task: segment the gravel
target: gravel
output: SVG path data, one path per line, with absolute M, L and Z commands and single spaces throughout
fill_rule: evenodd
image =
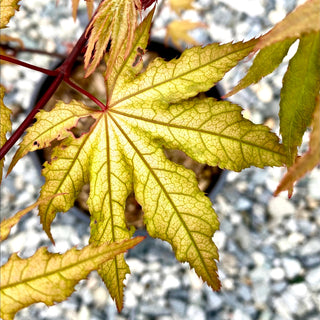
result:
M 296 319 L 317 320 L 320 312 L 320 192 L 320 168 L 316 169 L 297 184 L 296 191 L 290 201 L 284 193 L 274 199 L 272 195 L 285 170 L 279 168 L 250 168 L 238 173 L 229 172 L 222 187 L 214 200 L 214 206 L 222 225 L 213 238 L 220 252 L 219 273 L 222 285 L 221 292 L 214 292 L 198 278 L 188 265 L 177 263 L 170 247 L 162 241 L 149 237 L 126 255 L 132 274 L 127 278 L 123 311 L 119 313 L 97 273 L 93 271 L 85 282 L 81 280 L 68 300 L 49 308 L 39 303 L 18 312 L 16 320 L 36 319 L 97 320 L 103 319 L 170 320 L 186 319 L 233 320 L 287 320 Z M 296 5 L 296 1 L 269 0 L 251 1 L 198 0 L 195 4 L 199 12 L 187 12 L 182 15 L 197 21 L 201 19 L 210 26 L 200 36 L 204 43 L 214 40 L 225 42 L 246 39 L 266 31 Z M 6 32 L 11 35 L 20 35 L 28 47 L 64 52 L 64 44 L 73 42 L 82 32 L 86 13 L 82 3 L 79 20 L 74 24 L 70 16 L 71 8 L 62 1 L 56 8 L 53 2 L 38 0 L 22 3 L 21 9 Z M 75 209 L 65 214 L 58 214 L 52 226 L 52 233 L 57 245 L 51 244 L 42 230 L 36 208 L 13 229 L 9 238 L 1 245 L 1 263 L 5 262 L 12 252 L 19 252 L 20 257 L 32 256 L 38 246 L 48 246 L 51 252 L 63 252 L 73 246 L 83 247 L 89 241 L 89 222 Z M 39 174 L 39 168 L 32 156 L 25 156 L 17 165 L 11 174 L 5 179 L 1 188 L 1 219 L 5 218 L 35 201 L 43 181 Z M 277 118 L 281 79 L 286 68 L 282 67 L 257 85 L 246 89 L 229 99 L 247 107 L 247 113 L 253 121 L 271 123 L 274 131 L 278 131 Z M 23 120 L 32 98 L 32 90 L 40 79 L 39 73 L 8 65 L 1 65 L 3 84 L 11 90 L 6 97 L 6 104 L 21 108 L 23 113 L 14 118 L 14 129 Z M 246 61 L 237 70 L 228 73 L 222 84 L 225 91 L 231 89 L 243 75 L 248 65 Z M 42 67 L 48 67 L 55 62 L 44 56 L 21 54 L 19 58 L 26 61 L 32 61 Z M 165 11 L 155 25 L 155 37 L 163 35 L 162 25 L 176 17 Z M 7 157 L 8 163 L 14 152 L 10 151 Z

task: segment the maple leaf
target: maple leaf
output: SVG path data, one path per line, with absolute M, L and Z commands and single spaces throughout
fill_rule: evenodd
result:
M 37 302 L 43 302 L 49 306 L 64 300 L 73 293 L 75 285 L 82 279 L 85 279 L 90 272 L 97 269 L 100 264 L 109 259 L 131 248 L 143 240 L 143 237 L 137 237 L 120 243 L 104 244 L 99 246 L 93 245 L 89 245 L 80 250 L 74 248 L 69 250 L 63 254 L 55 254 L 48 252 L 45 247 L 40 248 L 32 257 L 25 259 L 21 259 L 17 254 L 13 254 L 7 263 L 0 268 L 1 284 L 0 283 L 1 303 L 1 318 L 5 320 L 12 320 L 19 310 Z
M 320 88 L 320 32 L 307 34 L 301 38 L 297 52 L 289 62 L 288 69 L 284 77 L 281 91 L 280 110 L 279 114 L 280 120 L 280 132 L 283 138 L 283 143 L 287 151 L 287 163 L 289 166 L 293 163 L 297 153 L 297 147 L 301 145 L 303 135 L 311 121 L 313 112 L 315 107 L 316 96 L 318 95 Z
M 5 92 L 5 88 L 1 85 L 0 86 L 0 115 L 1 113 L 0 120 L 0 147 L 2 147 L 7 140 L 6 135 L 9 132 L 11 132 L 12 126 L 10 117 L 11 115 L 11 110 L 7 108 L 4 104 L 3 100 Z M 0 160 L 0 182 L 1 184 L 3 171 L 4 162 L 4 158 Z
M 309 150 L 302 156 L 297 158 L 296 162 L 288 169 L 288 171 L 279 184 L 274 194 L 276 196 L 281 192 L 287 190 L 289 191 L 289 196 L 291 196 L 291 190 L 293 190 L 294 183 L 298 180 L 302 178 L 306 173 L 316 167 L 320 162 L 320 96 L 317 96 L 317 102 L 316 107 L 313 116 L 312 131 L 310 135 Z
M 131 48 L 134 35 L 137 25 L 138 11 L 141 10 L 141 5 L 140 0 L 105 0 L 100 3 L 97 13 L 88 28 L 92 30 L 91 31 L 85 56 L 86 78 L 96 69 L 104 54 L 107 46 L 110 40 L 115 39 L 117 41 L 111 41 L 111 45 L 109 53 L 109 58 L 107 64 L 107 70 L 106 77 L 108 77 L 110 71 L 112 69 L 118 54 L 126 41 L 126 51 L 125 55 L 127 55 Z
M 6 26 L 9 22 L 12 16 L 14 16 L 16 11 L 18 11 L 20 6 L 18 3 L 21 0 L 1 0 L 0 5 L 0 13 L 1 11 L 0 18 L 0 28 L 5 28 Z
M 29 151 L 49 144 L 56 138 L 63 139 L 58 147 L 54 149 L 51 161 L 44 164 L 43 174 L 47 179 L 41 190 L 40 199 L 59 193 L 67 193 L 38 206 L 41 222 L 51 240 L 50 225 L 58 211 L 67 211 L 73 204 L 83 185 L 89 181 L 90 189 L 88 204 L 91 217 L 91 233 L 90 242 L 95 243 L 120 241 L 131 237 L 133 230 L 127 228 L 124 214 L 126 197 L 133 191 L 144 212 L 144 221 L 150 235 L 169 242 L 172 246 L 179 261 L 186 261 L 209 286 L 216 290 L 220 287 L 216 264 L 219 255 L 211 238 L 219 225 L 217 217 L 208 198 L 199 190 L 197 181 L 193 172 L 168 160 L 164 153 L 164 148 L 181 150 L 197 161 L 237 171 L 253 165 L 260 167 L 282 165 L 285 160 L 284 150 L 277 137 L 267 127 L 253 124 L 241 116 L 241 107 L 225 101 L 217 101 L 212 98 L 196 98 L 197 93 L 207 91 L 241 60 L 251 52 L 257 40 L 220 45 L 215 43 L 204 47 L 195 47 L 184 52 L 181 57 L 167 62 L 160 58 L 155 59 L 142 74 L 141 55 L 147 43 L 153 10 L 137 29 L 129 53 L 122 47 L 118 58 L 106 81 L 107 101 L 105 110 L 90 110 L 79 102 L 73 101 L 70 105 L 59 102 L 52 111 L 39 113 L 35 124 L 29 129 L 18 151 L 18 158 Z M 98 271 L 116 302 L 119 310 L 122 306 L 123 292 L 123 280 L 129 269 L 122 254 L 105 263 Z M 77 118 L 89 116 L 96 120 L 89 131 L 77 139 L 70 133 Z M 43 126 L 48 134 L 42 139 L 41 133 Z M 64 113 L 68 120 L 62 124 Z
M 297 38 L 308 33 L 316 31 L 320 31 L 320 0 L 308 0 L 289 14 L 280 22 L 267 33 L 261 37 L 255 48 L 256 51 L 277 42 L 282 41 L 289 38 Z
M 182 48 L 181 43 L 184 42 L 187 44 L 195 45 L 199 45 L 199 43 L 192 38 L 187 32 L 198 28 L 202 28 L 206 27 L 206 25 L 202 23 L 198 22 L 194 22 L 183 20 L 173 20 L 167 27 L 167 33 L 165 41 L 166 43 L 170 37 L 172 41 L 175 46 L 182 51 Z
M 245 77 L 241 80 L 237 86 L 232 89 L 229 93 L 224 96 L 224 98 L 230 97 L 230 96 L 247 87 L 252 84 L 259 82 L 262 78 L 274 71 L 280 64 L 287 53 L 292 43 L 297 39 L 293 38 L 294 39 L 287 39 L 283 41 L 277 42 L 271 45 L 260 50 L 254 60 L 252 65 L 249 69 Z

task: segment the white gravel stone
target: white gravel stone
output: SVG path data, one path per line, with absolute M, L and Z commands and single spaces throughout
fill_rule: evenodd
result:
M 202 320 L 206 320 L 205 311 L 204 313 L 203 309 L 198 306 L 194 305 L 190 305 L 187 309 L 186 314 L 187 319 L 193 319 Z
M 283 217 L 292 215 L 295 211 L 295 208 L 293 204 L 288 200 L 279 196 L 278 197 L 274 197 L 270 199 L 268 207 L 269 212 L 272 217 L 275 221 L 280 221 L 284 218 Z
M 233 314 L 232 320 L 250 320 L 250 316 L 246 315 L 244 311 L 240 309 L 236 309 Z
M 128 264 L 132 274 L 137 274 L 135 275 L 142 274 L 144 272 L 145 268 L 145 264 L 140 260 L 136 258 L 129 258 L 125 260 Z
M 282 264 L 284 268 L 286 275 L 288 279 L 292 279 L 301 274 L 303 270 L 299 261 L 294 259 L 288 258 L 283 258 L 282 260 Z
M 275 281 L 282 281 L 285 277 L 285 273 L 283 269 L 279 267 L 277 267 L 270 270 L 270 278 Z

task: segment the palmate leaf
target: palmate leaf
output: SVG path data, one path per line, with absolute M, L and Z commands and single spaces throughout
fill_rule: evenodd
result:
M 0 147 L 2 147 L 7 140 L 6 135 L 9 132 L 11 132 L 12 126 L 10 117 L 11 115 L 11 110 L 7 108 L 4 104 L 3 100 L 5 92 L 5 88 L 1 85 L 0 86 L 0 136 Z M 0 184 L 2 180 L 4 161 L 4 159 L 0 159 Z
M 1 318 L 4 320 L 12 320 L 18 311 L 37 302 L 42 302 L 49 306 L 64 300 L 73 293 L 75 285 L 81 280 L 86 278 L 90 272 L 97 269 L 101 263 L 112 258 L 118 254 L 122 253 L 131 248 L 143 240 L 143 237 L 137 237 L 120 243 L 104 244 L 97 246 L 92 244 L 87 246 L 80 250 L 72 249 L 62 254 L 57 254 L 49 253 L 45 247 L 40 248 L 32 257 L 25 259 L 21 259 L 17 254 L 13 254 L 7 263 L 0 268 L 1 283 L 0 287 L 1 293 Z
M 228 71 L 253 50 L 256 40 L 222 45 L 214 44 L 185 51 L 180 58 L 167 62 L 159 58 L 152 62 L 143 73 L 138 74 L 142 67 L 140 56 L 146 45 L 153 12 L 151 12 L 137 30 L 130 51 L 126 56 L 124 45 L 106 82 L 108 96 L 106 110 L 89 110 L 84 105 L 78 104 L 95 122 L 87 133 L 76 139 L 70 132 L 74 122 L 66 123 L 63 136 L 69 134 L 54 151 L 50 162 L 46 163 L 43 173 L 47 180 L 42 188 L 40 199 L 56 193 L 67 193 L 62 197 L 53 199 L 39 207 L 41 221 L 50 238 L 50 225 L 57 211 L 68 211 L 84 183 L 90 182 L 90 192 L 88 204 L 91 215 L 91 242 L 97 244 L 106 241 L 118 241 L 129 238 L 133 231 L 127 228 L 124 214 L 125 200 L 133 190 L 144 211 L 144 219 L 149 235 L 170 242 L 179 261 L 187 261 L 197 274 L 215 290 L 220 288 L 215 260 L 219 258 L 212 237 L 219 224 L 215 213 L 208 198 L 198 188 L 195 173 L 170 161 L 165 157 L 163 148 L 180 149 L 198 161 L 238 171 L 250 166 L 282 165 L 285 160 L 284 152 L 276 136 L 263 126 L 254 124 L 242 117 L 240 107 L 230 103 L 194 97 L 199 93 L 208 90 Z M 101 266 L 99 273 L 108 287 L 120 310 L 122 306 L 123 292 L 123 280 L 129 269 L 121 255 Z M 51 116 L 53 111 L 61 115 L 69 108 L 67 104 L 60 103 L 47 114 L 43 112 L 37 117 L 37 121 L 29 131 L 22 144 L 27 150 L 33 145 L 30 138 L 34 132 L 38 135 L 39 130 L 49 117 L 52 129 L 45 129 L 53 134 L 46 137 L 46 146 L 57 137 L 55 132 L 61 133 L 61 129 L 53 129 L 61 124 L 61 120 Z
M 297 147 L 301 145 L 303 135 L 305 131 L 310 124 L 315 106 L 316 97 L 319 93 L 320 85 L 320 32 L 307 34 L 301 38 L 298 49 L 294 57 L 290 60 L 288 68 L 283 80 L 283 86 L 281 91 L 280 110 L 279 116 L 280 118 L 280 132 L 283 138 L 283 143 L 286 148 L 288 156 L 287 161 L 289 167 L 294 162 L 297 152 Z
M 1 0 L 0 3 L 0 13 L 1 11 L 0 18 L 0 28 L 5 28 L 6 26 L 9 22 L 12 16 L 14 16 L 16 11 L 19 10 L 20 5 L 18 5 L 18 2 L 21 0 Z
M 276 196 L 281 192 L 287 190 L 290 192 L 293 190 L 294 183 L 298 180 L 302 178 L 306 173 L 310 171 L 317 166 L 320 162 L 320 96 L 318 96 L 317 99 L 316 107 L 314 111 L 312 125 L 312 131 L 310 135 L 309 148 L 308 152 L 301 156 L 297 158 L 295 163 L 288 169 L 288 171 L 279 184 L 274 194 Z M 292 195 L 289 193 L 290 197 Z

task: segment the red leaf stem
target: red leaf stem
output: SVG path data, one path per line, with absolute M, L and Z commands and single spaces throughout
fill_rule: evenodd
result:
M 69 85 L 79 92 L 86 96 L 95 103 L 101 108 L 101 110 L 105 111 L 107 109 L 105 105 L 98 99 L 87 91 L 80 87 L 69 79 L 70 78 L 65 78 L 64 81 Z
M 2 60 L 18 65 L 34 70 L 45 74 L 49 76 L 57 76 L 58 74 L 58 72 L 54 70 L 49 70 L 44 68 L 38 67 L 33 65 L 19 60 L 9 56 L 3 55 L 0 54 L 0 60 Z

